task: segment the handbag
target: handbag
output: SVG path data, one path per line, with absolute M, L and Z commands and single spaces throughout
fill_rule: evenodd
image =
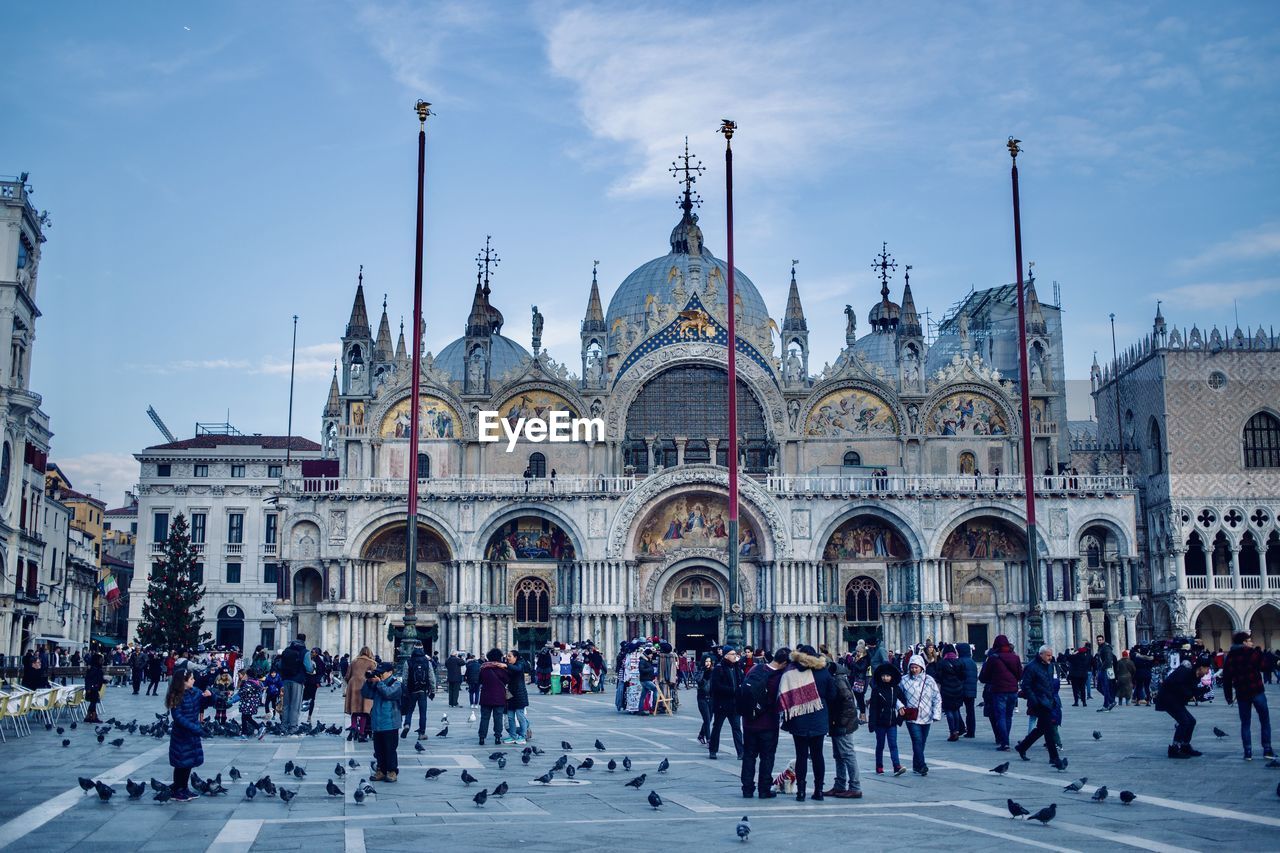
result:
M 1105 675 L 1108 680 L 1115 680 L 1115 672 L 1114 667 L 1107 667 L 1105 670 Z
M 903 719 L 909 721 L 917 721 L 919 717 L 919 704 L 923 697 L 924 687 L 924 683 L 922 679 L 919 695 L 917 697 L 917 707 L 904 707 L 903 712 Z

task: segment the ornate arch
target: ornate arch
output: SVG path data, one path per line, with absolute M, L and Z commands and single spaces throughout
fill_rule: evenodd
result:
M 1248 630 L 1253 621 L 1254 617 L 1265 607 L 1273 607 L 1280 615 L 1280 599 L 1269 598 L 1256 601 L 1246 613 L 1242 621 L 1243 628 L 1238 630 Z
M 937 532 L 929 544 L 928 555 L 940 557 L 944 546 L 951 535 L 962 523 L 985 516 L 993 517 L 1019 528 L 1025 529 L 1026 523 L 1025 518 L 1021 513 L 1005 507 L 986 505 L 957 511 L 937 525 Z M 1053 553 L 1050 549 L 1048 541 L 1044 537 L 1043 527 L 1037 527 L 1038 553 L 1041 559 L 1050 558 Z
M 366 519 L 358 532 L 347 540 L 348 553 L 358 555 L 363 553 L 365 548 L 374 537 L 397 523 L 408 524 L 404 510 L 393 507 L 387 507 L 373 514 Z M 446 544 L 452 559 L 461 559 L 462 546 L 459 538 L 450 526 L 437 514 L 427 509 L 420 502 L 417 517 L 418 523 L 433 529 Z
M 685 365 L 702 365 L 724 369 L 727 348 L 722 344 L 687 342 L 667 345 L 645 356 L 633 364 L 613 388 L 605 411 L 607 437 L 619 441 L 626 433 L 626 415 L 635 399 L 644 386 L 659 374 L 670 368 Z M 738 361 L 738 375 L 751 391 L 760 405 L 770 439 L 777 441 L 786 434 L 786 405 L 772 375 L 750 359 L 744 357 Z
M 808 425 L 820 403 L 829 395 L 845 390 L 859 391 L 876 397 L 887 406 L 896 423 L 896 428 L 892 433 L 881 436 L 868 434 L 868 437 L 896 438 L 911 432 L 911 425 L 909 417 L 898 395 L 887 385 L 873 380 L 845 377 L 838 377 L 817 384 L 801 405 L 802 417 L 797 425 L 798 433 L 808 439 L 820 439 L 824 436 L 808 436 Z M 848 439 L 842 435 L 839 439 Z
M 570 405 L 577 417 L 588 417 L 588 405 L 577 391 L 566 384 L 552 379 L 536 379 L 522 378 L 500 388 L 492 395 L 492 399 L 500 402 L 495 408 L 500 411 L 508 403 L 519 394 L 533 392 L 552 394 L 561 398 Z
M 1135 556 L 1128 537 L 1125 533 L 1123 524 L 1112 516 L 1105 513 L 1093 513 L 1077 524 L 1071 541 L 1078 546 L 1086 531 L 1091 527 L 1097 526 L 1105 529 L 1116 538 L 1117 546 L 1117 557 L 1124 557 Z
M 1198 602 L 1188 618 L 1187 629 L 1194 633 L 1200 618 L 1209 607 L 1216 606 L 1226 613 L 1231 624 L 1232 632 L 1243 630 L 1239 615 L 1233 606 L 1218 597 Z
M 566 515 L 549 504 L 522 504 L 505 508 L 486 519 L 474 534 L 464 559 L 484 560 L 484 551 L 490 540 L 502 525 L 519 517 L 526 516 L 541 518 L 556 524 L 569 536 L 577 559 L 585 559 L 586 550 L 584 544 L 587 540 L 575 522 Z
M 1001 386 L 981 381 L 967 381 L 946 384 L 932 391 L 920 408 L 919 433 L 936 438 L 944 436 L 930 432 L 932 419 L 942 403 L 954 395 L 970 394 L 984 398 L 992 404 L 1005 422 L 1006 432 L 1002 435 L 984 435 L 976 436 L 984 439 L 988 438 L 1005 439 L 1019 434 L 1020 424 L 1019 415 Z M 963 437 L 973 437 L 966 433 Z
M 879 502 L 864 501 L 848 504 L 845 510 L 833 516 L 824 526 L 814 540 L 820 550 L 825 548 L 827 543 L 835 532 L 848 521 L 860 515 L 867 515 L 877 518 L 892 527 L 906 543 L 911 552 L 909 559 L 915 560 L 922 559 L 924 555 L 924 545 L 918 531 L 903 516 Z M 823 551 L 819 550 L 815 557 L 820 559 Z
M 671 497 L 678 491 L 691 491 L 693 486 L 714 486 L 728 492 L 728 470 L 713 465 L 687 465 L 647 477 L 628 494 L 616 511 L 608 539 L 607 554 L 613 558 L 621 558 L 634 551 L 633 524 L 660 499 Z M 739 505 L 748 512 L 762 534 L 762 560 L 782 559 L 791 556 L 792 545 L 782 516 L 771 497 L 760 485 L 750 478 L 739 478 L 739 488 L 746 500 Z
M 671 609 L 668 591 L 673 591 L 684 580 L 695 575 L 707 577 L 715 584 L 727 611 L 729 574 L 727 567 L 718 556 L 676 554 L 659 568 L 651 573 L 641 599 L 645 604 L 651 604 L 656 611 L 669 614 Z M 755 612 L 757 596 L 748 573 L 739 567 L 739 588 L 742 594 L 739 603 L 745 612 Z
M 411 396 L 411 386 L 406 373 L 406 379 L 384 389 L 378 398 L 366 405 L 365 422 L 371 434 L 376 436 L 387 414 L 393 407 Z M 460 397 L 448 388 L 424 385 L 420 392 L 420 396 L 434 396 L 446 403 L 453 409 L 457 417 L 458 425 L 453 439 L 469 440 L 475 438 L 475 426 L 467 415 L 469 410 Z

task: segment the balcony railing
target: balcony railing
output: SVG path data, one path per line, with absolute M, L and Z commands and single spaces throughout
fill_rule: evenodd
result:
M 1204 575 L 1187 575 L 1185 579 L 1186 583 L 1186 588 L 1190 590 L 1204 590 L 1208 589 L 1208 578 Z
M 224 548 L 224 554 L 228 557 L 238 557 L 243 555 L 244 549 L 243 543 L 225 543 Z
M 1231 590 L 1233 587 L 1233 578 L 1229 575 L 1215 575 L 1213 578 L 1213 589 L 1218 590 Z
M 1258 575 L 1241 575 L 1240 579 L 1241 583 L 1241 589 L 1248 590 L 1262 590 L 1262 577 Z
M 150 546 L 150 554 L 153 556 L 160 556 L 164 554 L 166 546 L 164 542 L 153 542 Z
M 567 476 L 558 478 L 482 477 L 433 478 L 420 480 L 419 490 L 423 497 L 438 495 L 491 495 L 624 494 L 635 488 L 640 477 L 593 477 Z M 407 495 L 408 478 L 288 478 L 281 481 L 281 492 L 292 495 L 323 494 Z
M 279 545 L 275 541 L 270 543 L 263 543 L 261 546 L 261 555 L 264 557 L 274 557 L 278 555 Z
M 847 476 L 779 475 L 766 478 L 769 491 L 780 494 L 827 494 L 834 495 L 879 494 L 940 495 L 963 494 L 1024 493 L 1024 478 L 1017 474 L 987 475 L 891 475 L 879 476 L 860 474 Z M 1127 475 L 1041 475 L 1033 478 L 1036 495 L 1105 495 L 1134 490 L 1134 479 Z
M 191 547 L 197 556 L 204 556 L 206 546 L 204 542 L 192 542 Z

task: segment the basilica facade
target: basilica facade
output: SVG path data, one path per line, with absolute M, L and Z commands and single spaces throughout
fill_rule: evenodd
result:
M 610 647 L 629 636 L 663 634 L 685 650 L 723 638 L 728 607 L 738 602 L 749 644 L 848 643 L 875 635 L 894 649 L 926 637 L 968 641 L 984 649 L 999 633 L 1024 646 L 1032 598 L 1024 532 L 1023 464 L 1034 466 L 1039 510 L 1040 597 L 1049 641 L 1061 646 L 1102 631 L 1121 644 L 1136 639 L 1138 553 L 1135 484 L 1125 472 L 1070 476 L 1060 313 L 1026 287 L 1034 459 L 1021 459 L 1015 286 L 972 292 L 926 337 L 904 268 L 900 287 L 886 246 L 877 260 L 880 297 L 846 310 L 845 348 L 813 355 L 795 269 L 779 323 L 746 273 L 735 272 L 740 458 L 727 460 L 727 265 L 709 250 L 688 195 L 665 252 L 622 279 L 605 305 L 597 275 L 584 285 L 580 359 L 572 371 L 541 348 L 541 314 L 533 307 L 529 349 L 512 338 L 489 267 L 482 264 L 461 336 L 423 359 L 416 413 L 404 330 L 394 345 L 385 308 L 375 330 L 359 282 L 322 421 L 322 457 L 276 488 L 280 565 L 273 614 L 282 637 L 300 630 L 329 648 L 389 647 L 388 630 L 402 618 L 406 575 L 406 480 L 410 455 L 416 453 L 421 481 L 416 592 L 419 631 L 436 650 L 537 647 L 547 640 L 593 639 Z M 476 419 L 486 409 L 510 421 L 557 412 L 604 421 L 603 439 L 576 443 L 480 443 Z M 740 541 L 727 541 L 727 464 L 740 465 Z M 739 549 L 738 577 L 728 575 L 728 548 Z M 419 419 L 419 446 L 408 443 L 413 418 Z

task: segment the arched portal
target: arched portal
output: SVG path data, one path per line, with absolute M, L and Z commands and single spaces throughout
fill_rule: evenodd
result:
M 881 619 L 880 611 L 882 599 L 880 585 L 872 578 L 865 575 L 860 575 L 850 580 L 845 589 L 845 622 L 844 639 L 848 645 L 853 646 L 860 640 L 879 642 L 882 638 Z
M 379 600 L 385 605 L 387 625 L 402 625 L 407 581 L 408 529 L 407 521 L 391 523 L 371 537 L 360 551 L 366 571 L 375 572 L 373 590 L 379 591 Z M 417 633 L 427 651 L 431 652 L 439 639 L 438 611 L 444 599 L 443 591 L 446 577 L 445 565 L 451 558 L 450 548 L 441 534 L 429 525 L 421 522 L 417 525 L 416 558 L 417 571 L 414 586 L 414 600 L 418 617 Z
M 722 600 L 718 586 L 709 575 L 694 574 L 686 577 L 678 583 L 672 595 L 672 616 L 675 623 L 675 645 L 678 652 L 692 651 L 698 654 L 710 650 L 719 633 L 720 620 L 723 614 Z
M 1248 628 L 1253 637 L 1255 646 L 1265 649 L 1273 649 L 1280 644 L 1280 609 L 1275 604 L 1267 603 L 1257 609 L 1251 618 Z
M 1209 604 L 1201 611 L 1196 620 L 1196 636 L 1209 652 L 1229 649 L 1233 628 L 1233 622 L 1231 616 L 1222 606 L 1215 604 Z
M 292 585 L 294 612 L 293 634 L 305 634 L 310 642 L 317 643 L 320 638 L 321 624 L 317 606 L 323 599 L 323 580 L 319 571 L 312 567 L 304 567 L 293 574 Z M 282 644 L 292 638 L 281 638 Z
M 950 562 L 950 602 L 956 640 L 966 641 L 973 647 L 975 656 L 988 648 L 994 637 L 1002 633 L 1009 635 L 1015 644 L 1019 644 L 1017 622 L 1002 624 L 1002 618 L 1016 615 L 1016 604 L 1011 611 L 1009 602 L 1025 600 L 1023 585 L 1026 558 L 1025 535 L 1008 521 L 992 516 L 979 516 L 963 522 L 949 534 L 942 547 L 942 556 Z M 1018 563 L 1011 572 L 1009 565 Z
M 513 638 L 517 649 L 531 660 L 544 645 L 551 640 L 550 620 L 550 588 L 544 579 L 534 576 L 525 576 L 516 581 L 511 593 L 515 625 Z
M 240 607 L 234 604 L 227 604 L 219 610 L 217 616 L 217 626 L 215 638 L 216 645 L 224 647 L 233 647 L 244 650 L 244 612 Z

